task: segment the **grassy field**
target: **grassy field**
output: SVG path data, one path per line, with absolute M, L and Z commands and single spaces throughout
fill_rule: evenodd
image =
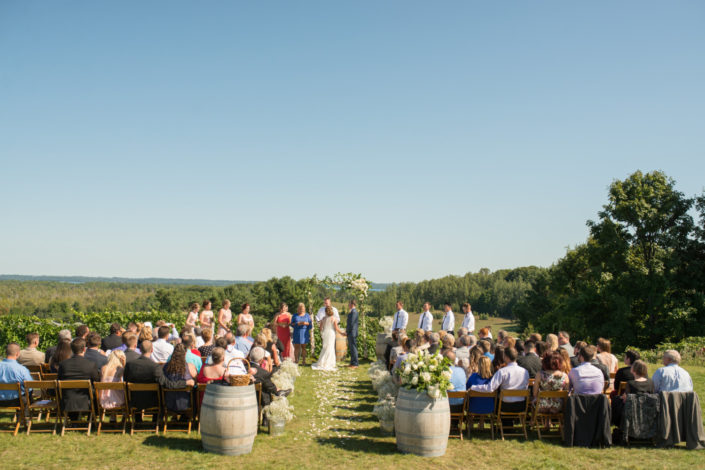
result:
M 367 376 L 367 365 L 357 370 L 342 368 L 333 373 L 320 373 L 304 367 L 291 400 L 297 417 L 288 425 L 285 436 L 272 438 L 263 431 L 256 439 L 253 452 L 247 456 L 225 457 L 202 452 L 198 434 L 139 435 L 134 437 L 118 435 L 87 436 L 75 433 L 63 437 L 44 435 L 0 435 L 0 467 L 5 468 L 67 468 L 118 469 L 142 467 L 155 468 L 224 468 L 228 467 L 285 469 L 382 468 L 427 469 L 431 467 L 449 469 L 472 468 L 632 468 L 703 468 L 702 454 L 680 448 L 666 450 L 643 447 L 599 449 L 565 448 L 558 444 L 537 441 L 533 432 L 528 443 L 518 438 L 503 442 L 483 436 L 463 441 L 450 439 L 446 456 L 430 459 L 397 453 L 394 437 L 382 435 L 372 409 L 376 397 Z M 705 396 L 705 367 L 688 367 L 700 396 Z

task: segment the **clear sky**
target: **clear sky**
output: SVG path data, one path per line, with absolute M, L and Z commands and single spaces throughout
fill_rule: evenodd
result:
M 637 171 L 664 170 L 688 196 L 702 192 L 705 182 L 705 2 L 606 2 L 224 1 L 60 1 L 2 0 L 0 4 L 0 273 L 258 280 L 287 274 L 295 277 L 353 271 L 379 282 L 417 280 L 472 271 L 532 265 L 548 266 L 587 236 L 586 220 L 597 216 L 611 181 Z

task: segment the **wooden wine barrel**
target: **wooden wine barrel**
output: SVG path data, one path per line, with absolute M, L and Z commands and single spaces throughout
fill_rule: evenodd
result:
M 341 361 L 345 356 L 347 352 L 347 339 L 345 336 L 341 336 L 337 335 L 336 338 L 335 348 L 336 358 L 337 361 Z
M 256 394 L 254 385 L 244 386 L 229 386 L 209 384 L 206 389 L 201 407 L 201 434 L 203 448 L 209 452 L 225 455 L 236 455 L 247 454 L 251 452 L 258 427 L 258 411 Z
M 414 454 L 426 457 L 433 457 L 445 455 L 450 429 L 450 411 L 447 397 L 433 400 L 424 392 L 418 392 L 404 388 L 400 388 L 396 403 L 394 427 L 396 436 L 397 447 L 401 452 Z
M 378 333 L 377 336 L 375 350 L 377 360 L 384 360 L 384 355 L 386 351 L 387 346 L 391 340 L 391 335 L 384 333 Z

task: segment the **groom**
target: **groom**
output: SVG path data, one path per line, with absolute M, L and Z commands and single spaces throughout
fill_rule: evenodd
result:
M 346 333 L 348 341 L 348 346 L 350 357 L 350 363 L 349 367 L 355 369 L 359 367 L 358 354 L 356 342 L 358 334 L 358 322 L 359 316 L 356 307 L 356 301 L 351 299 L 348 306 L 349 312 L 347 316 Z

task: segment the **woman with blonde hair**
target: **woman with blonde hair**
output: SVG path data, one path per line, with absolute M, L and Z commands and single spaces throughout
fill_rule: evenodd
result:
M 483 385 L 489 383 L 493 377 L 491 360 L 486 356 L 480 355 L 477 365 L 477 371 L 470 375 L 467 381 L 466 386 L 467 390 L 471 390 L 472 385 Z M 468 409 L 470 413 L 487 414 L 494 412 L 494 398 L 487 398 L 480 397 L 476 398 L 470 398 L 468 404 Z
M 239 314 L 237 319 L 238 325 L 244 324 L 248 327 L 248 331 L 247 336 L 251 336 L 255 325 L 253 317 L 250 311 L 250 303 L 244 303 L 241 307 L 241 313 Z
M 113 350 L 108 357 L 108 361 L 103 367 L 101 373 L 101 382 L 122 382 L 126 358 L 124 352 L 119 350 Z M 102 390 L 99 399 L 102 407 L 107 409 L 119 407 L 125 404 L 125 398 L 124 391 L 114 390 Z
M 266 338 L 266 343 L 263 347 L 267 353 L 271 354 L 273 365 L 273 367 L 279 367 L 281 364 L 281 359 L 280 352 L 283 348 L 279 347 L 281 343 L 278 340 L 275 342 L 273 337 L 272 330 L 268 328 L 263 328 L 259 335 L 264 334 Z
M 230 327 L 232 319 L 232 313 L 230 309 L 231 302 L 227 299 L 225 299 L 222 307 L 219 311 L 218 316 L 218 337 L 224 336 L 231 331 Z
M 546 352 L 551 352 L 551 353 L 558 350 L 559 346 L 558 339 L 557 335 L 551 333 L 546 336 Z
M 294 362 L 306 364 L 306 347 L 310 342 L 310 334 L 312 322 L 310 315 L 306 311 L 305 303 L 299 303 L 297 307 L 297 313 L 292 320 L 293 334 L 294 356 Z
M 203 330 L 209 329 L 213 333 L 213 324 L 214 314 L 212 310 L 212 302 L 207 299 L 203 301 L 203 309 L 200 313 L 199 320 L 200 325 Z
M 273 364 L 272 353 L 266 349 L 267 344 L 268 342 L 267 337 L 262 331 L 256 337 L 252 347 L 260 347 L 264 349 L 265 353 L 264 357 L 262 359 L 258 364 L 261 367 L 269 372 L 272 372 Z

